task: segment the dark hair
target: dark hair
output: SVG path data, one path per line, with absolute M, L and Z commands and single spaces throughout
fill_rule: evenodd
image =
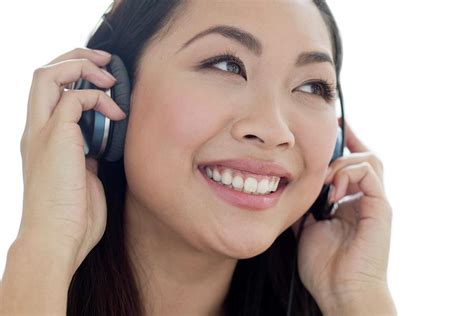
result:
M 126 250 L 124 235 L 124 200 L 127 185 L 123 158 L 115 163 L 100 160 L 98 175 L 104 186 L 107 206 L 107 224 L 103 237 L 85 258 L 73 276 L 68 292 L 67 315 L 144 315 L 144 309 L 129 255 Z M 238 261 L 225 302 L 225 315 L 285 315 L 288 303 L 288 296 L 290 285 L 292 263 L 296 255 L 297 243 L 291 228 L 287 228 L 266 251 L 254 257 Z M 141 55 L 149 42 L 156 36 L 165 32 L 179 12 L 179 7 L 184 4 L 185 0 L 159 0 L 153 1 L 124 0 L 110 12 L 88 41 L 87 47 L 106 50 L 121 57 L 127 67 L 133 88 Z M 342 48 L 340 35 L 331 11 L 324 0 L 312 0 L 319 9 L 328 28 L 331 38 L 335 65 L 338 80 L 342 62 Z M 297 273 L 295 282 L 292 312 L 296 315 L 322 315 L 318 305 L 303 285 Z

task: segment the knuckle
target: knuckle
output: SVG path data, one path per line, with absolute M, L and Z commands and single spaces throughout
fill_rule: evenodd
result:
M 37 79 L 43 77 L 46 72 L 47 72 L 47 68 L 44 66 L 42 66 L 34 70 L 33 74 L 33 78 Z
M 73 49 L 72 52 L 74 54 L 78 55 L 82 54 L 85 50 L 84 49 L 80 47 L 77 47 Z
M 79 58 L 79 60 L 83 67 L 91 67 L 96 68 L 96 67 L 98 68 L 90 59 L 83 57 L 84 58 Z
M 108 98 L 110 98 L 104 91 L 95 89 L 91 89 L 84 93 L 87 93 L 89 98 L 96 104 L 99 103 L 100 100 L 103 100 L 102 101 Z
M 80 64 L 81 72 L 80 77 L 81 75 L 81 78 L 88 76 L 91 73 L 95 72 L 100 71 L 100 69 L 94 62 L 89 59 L 85 58 L 80 58 L 77 60 Z
M 97 104 L 100 100 L 106 98 L 110 98 L 104 91 L 95 89 L 87 89 L 85 90 L 68 90 L 64 92 L 61 98 L 63 102 L 68 103 L 78 103 L 83 104 L 84 102 Z
M 365 170 L 369 171 L 374 168 L 372 166 L 368 161 L 367 161 L 363 161 L 361 164 L 361 165 Z
M 68 91 L 64 91 L 61 97 L 61 99 L 62 99 L 67 102 L 72 102 L 73 100 L 77 100 L 77 92 L 74 90 L 66 90 Z
M 378 155 L 372 152 L 371 152 L 369 156 L 369 158 L 374 167 L 382 171 L 384 170 L 384 166 L 382 161 Z
M 82 57 L 74 60 L 74 62 L 78 64 L 78 65 L 81 69 L 81 78 L 84 74 L 84 69 L 87 69 L 91 67 L 92 62 L 86 58 L 82 58 Z

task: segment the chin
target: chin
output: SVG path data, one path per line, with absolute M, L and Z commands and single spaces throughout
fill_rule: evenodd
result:
M 278 233 L 272 233 L 272 230 L 266 227 L 268 229 L 262 229 L 262 227 L 249 226 L 245 229 L 238 229 L 238 227 L 246 227 L 237 225 L 230 230 L 226 230 L 218 239 L 218 245 L 216 245 L 219 252 L 228 257 L 236 259 L 246 259 L 257 256 L 267 250 L 271 246 L 278 236 Z

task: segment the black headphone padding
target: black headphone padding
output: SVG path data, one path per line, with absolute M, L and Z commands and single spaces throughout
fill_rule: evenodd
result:
M 126 132 L 128 124 L 131 94 L 130 96 L 131 86 L 127 70 L 122 60 L 117 55 L 112 55 L 111 62 L 107 65 L 107 69 L 117 80 L 115 85 L 111 89 L 111 95 L 114 100 L 127 115 L 125 119 L 118 121 L 111 121 L 111 130 L 109 133 L 109 141 L 103 157 L 106 160 L 112 162 L 122 159 L 124 150 Z

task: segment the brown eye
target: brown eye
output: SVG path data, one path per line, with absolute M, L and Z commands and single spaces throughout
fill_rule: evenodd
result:
M 233 72 L 237 74 L 241 74 L 240 66 L 237 64 L 231 61 L 222 61 L 220 62 L 212 64 L 215 65 L 223 64 L 227 63 L 227 67 L 223 67 L 224 69 L 222 70 L 226 71 Z
M 304 89 L 308 92 L 307 93 L 315 95 L 322 97 L 327 101 L 329 102 L 335 99 L 335 93 L 336 95 L 335 87 L 324 80 L 317 80 L 319 81 L 314 81 L 306 83 L 307 84 L 302 85 L 302 87 L 307 86 L 311 87 L 308 89 Z
M 232 73 L 237 74 L 247 79 L 245 67 L 240 59 L 229 53 L 225 53 L 211 59 L 203 62 L 202 65 L 203 68 L 216 68 L 223 71 Z M 214 66 L 220 64 L 223 66 L 218 67 Z

